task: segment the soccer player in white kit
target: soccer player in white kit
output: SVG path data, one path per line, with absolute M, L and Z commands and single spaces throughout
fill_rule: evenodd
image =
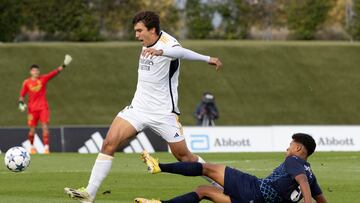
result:
M 206 62 L 214 66 L 217 71 L 221 69 L 222 63 L 218 58 L 202 55 L 187 49 L 183 48 L 175 38 L 160 29 L 160 23 L 158 15 L 150 11 L 144 11 L 135 15 L 133 22 L 136 37 L 142 44 L 142 50 L 139 61 L 137 88 L 133 99 L 130 105 L 126 107 L 116 116 L 111 125 L 103 144 L 101 151 L 98 156 L 93 167 L 87 187 L 78 189 L 64 188 L 65 192 L 72 198 L 84 203 L 90 203 L 94 201 L 97 191 L 103 181 L 110 171 L 115 152 L 120 144 L 132 137 L 135 136 L 146 127 L 150 128 L 156 132 L 166 140 L 173 154 L 177 160 L 184 162 L 205 162 L 200 157 L 190 152 L 186 145 L 181 125 L 178 119 L 180 112 L 177 105 L 178 101 L 178 80 L 180 68 L 180 59 L 197 60 Z

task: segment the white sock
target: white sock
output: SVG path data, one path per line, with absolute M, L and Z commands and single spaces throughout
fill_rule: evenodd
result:
M 98 189 L 103 181 L 107 176 L 111 168 L 113 157 L 113 156 L 108 155 L 100 153 L 99 153 L 92 170 L 88 185 L 86 188 L 86 190 L 89 194 L 91 197 L 95 198 Z
M 218 187 L 219 188 L 223 188 L 222 186 L 210 178 L 206 176 L 202 176 L 202 177 L 214 186 Z M 198 157 L 198 162 L 201 163 L 206 163 L 206 161 L 199 156 Z

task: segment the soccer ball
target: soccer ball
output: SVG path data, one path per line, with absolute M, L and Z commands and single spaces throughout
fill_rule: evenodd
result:
M 6 152 L 4 160 L 5 162 L 6 167 L 11 171 L 15 172 L 19 172 L 23 171 L 29 166 L 30 162 L 30 156 L 28 152 L 22 147 L 12 147 Z

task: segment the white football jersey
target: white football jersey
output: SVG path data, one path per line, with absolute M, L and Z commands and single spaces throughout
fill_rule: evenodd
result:
M 178 81 L 180 65 L 180 60 L 163 56 L 148 57 L 146 58 L 140 54 L 138 73 L 138 77 L 137 88 L 131 105 L 138 110 L 146 113 L 167 115 L 173 113 L 180 114 L 178 107 Z M 149 48 L 162 49 L 177 46 L 181 46 L 175 38 L 163 31 L 161 31 L 159 39 L 152 45 L 148 47 L 143 47 L 142 50 Z

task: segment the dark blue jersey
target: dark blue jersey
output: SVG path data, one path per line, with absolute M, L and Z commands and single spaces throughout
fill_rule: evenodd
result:
M 306 174 L 310 186 L 311 192 L 313 197 L 320 195 L 322 192 L 317 182 L 316 178 L 311 169 L 309 163 L 295 156 L 290 156 L 292 157 L 287 157 L 285 161 L 279 166 L 267 177 L 263 179 L 259 179 L 260 190 L 263 195 L 265 202 L 271 203 L 272 202 L 281 202 L 285 203 L 298 202 L 302 197 L 299 185 L 295 179 L 296 176 L 302 174 Z

